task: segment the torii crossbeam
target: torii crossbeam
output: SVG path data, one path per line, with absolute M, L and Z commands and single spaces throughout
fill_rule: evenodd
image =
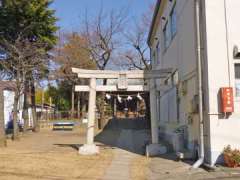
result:
M 75 91 L 82 92 L 89 92 L 88 119 L 87 140 L 87 144 L 79 148 L 79 153 L 84 155 L 95 154 L 99 153 L 99 149 L 94 143 L 94 133 L 96 105 L 96 92 L 99 91 L 107 92 L 122 91 L 146 92 L 150 92 L 150 102 L 151 122 L 151 126 L 152 144 L 158 144 L 158 127 L 157 104 L 157 91 L 161 90 L 156 88 L 156 79 L 165 79 L 173 73 L 173 69 L 166 69 L 146 71 L 141 70 L 123 71 L 99 70 L 88 70 L 75 68 L 71 68 L 73 73 L 77 73 L 79 78 L 90 79 L 90 85 L 87 86 L 83 85 L 79 85 L 75 86 Z M 97 85 L 97 79 L 117 79 L 117 85 Z M 128 85 L 128 79 L 134 79 L 147 80 L 147 84 L 137 85 Z

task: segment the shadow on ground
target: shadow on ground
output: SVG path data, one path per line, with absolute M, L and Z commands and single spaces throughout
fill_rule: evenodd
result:
M 83 146 L 83 144 L 52 144 L 55 146 L 62 147 L 66 148 L 65 147 L 74 149 L 74 150 L 78 151 L 81 146 Z
M 144 119 L 146 118 L 128 118 L 120 119 L 112 118 L 107 124 L 103 130 L 99 134 L 95 136 L 95 141 L 111 147 L 114 148 L 118 148 L 131 152 L 138 154 L 144 154 L 145 152 L 145 148 L 146 144 L 148 144 L 150 140 L 150 131 L 149 129 L 147 120 Z

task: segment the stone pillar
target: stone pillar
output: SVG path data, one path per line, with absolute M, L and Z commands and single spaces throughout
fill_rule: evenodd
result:
M 89 106 L 88 111 L 88 125 L 87 129 L 88 127 L 87 134 L 87 144 L 93 144 L 94 142 L 94 127 L 95 121 L 96 105 L 96 79 L 94 78 L 93 77 L 90 81 L 90 86 L 89 97 L 88 108 Z
M 114 116 L 116 119 L 117 115 L 117 101 L 116 97 L 112 97 L 114 98 Z
M 99 149 L 94 143 L 94 132 L 95 122 L 96 104 L 96 78 L 91 78 L 90 81 L 89 102 L 88 107 L 88 118 L 87 135 L 87 144 L 86 144 L 79 148 L 79 153 L 84 155 L 88 155 L 95 154 L 99 153 Z
M 156 88 L 155 81 L 156 80 L 152 79 L 150 81 L 150 104 L 151 120 L 151 127 L 152 143 L 154 144 L 158 143 L 159 139 L 158 141 L 158 123 L 157 106 L 157 93 Z
M 165 154 L 167 152 L 167 148 L 159 143 L 159 132 L 158 125 L 159 127 L 157 104 L 157 93 L 155 79 L 151 79 L 149 80 L 150 96 L 150 104 L 151 122 L 151 128 L 152 144 L 148 145 L 146 148 L 146 155 L 149 156 L 156 156 L 161 154 Z

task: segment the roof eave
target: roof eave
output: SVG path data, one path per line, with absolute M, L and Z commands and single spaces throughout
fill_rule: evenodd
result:
M 158 13 L 160 9 L 160 7 L 162 0 L 157 0 L 155 7 L 154 14 L 153 15 L 151 24 L 150 29 L 148 36 L 147 42 L 150 47 L 150 43 L 152 35 L 154 28 L 155 22 L 157 18 Z

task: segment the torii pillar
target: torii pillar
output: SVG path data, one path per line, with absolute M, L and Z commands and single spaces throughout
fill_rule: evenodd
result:
M 158 139 L 159 134 L 158 127 L 159 126 L 158 122 L 159 122 L 157 114 L 157 92 L 156 88 L 155 79 L 150 79 L 149 83 L 150 85 L 150 104 L 151 120 L 151 132 L 152 140 L 152 144 L 158 144 L 159 142 L 159 137 Z
M 158 130 L 159 125 L 159 121 L 157 113 L 158 112 L 157 107 L 157 95 L 156 82 L 154 78 L 152 78 L 149 80 L 150 102 L 151 122 L 151 129 L 152 143 L 146 146 L 146 155 L 149 156 L 156 156 L 161 154 L 165 154 L 167 152 L 167 148 L 163 145 L 159 143 L 159 128 Z
M 99 152 L 99 147 L 94 144 L 94 132 L 95 122 L 96 104 L 96 78 L 91 78 L 90 81 L 89 95 L 88 110 L 88 117 L 87 134 L 87 143 L 83 145 L 83 146 L 79 148 L 79 153 L 83 155 L 87 155 L 98 154 Z

